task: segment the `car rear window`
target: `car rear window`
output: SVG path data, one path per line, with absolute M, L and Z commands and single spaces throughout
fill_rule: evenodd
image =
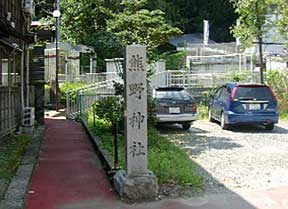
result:
M 182 100 L 193 100 L 193 98 L 187 91 L 183 90 L 179 91 L 180 90 L 171 91 L 173 90 L 166 90 L 162 91 L 157 90 L 156 93 L 156 98 L 159 99 L 165 99 Z
M 237 89 L 234 99 L 239 99 L 239 100 L 243 99 L 243 100 L 247 99 L 258 100 L 274 100 L 274 97 L 271 91 L 268 87 L 262 86 L 254 86 L 256 87 L 246 86 L 248 87 L 239 86 Z

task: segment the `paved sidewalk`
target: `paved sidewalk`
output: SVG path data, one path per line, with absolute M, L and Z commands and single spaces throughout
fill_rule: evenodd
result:
M 77 203 L 83 201 L 92 200 L 96 198 L 109 201 L 117 199 L 117 195 L 113 192 L 109 182 L 93 149 L 81 124 L 71 121 L 60 119 L 46 119 L 45 122 L 46 128 L 39 158 L 39 163 L 34 172 L 26 204 L 26 209 L 52 209 L 60 208 L 64 205 Z
M 163 200 L 146 203 L 134 204 L 127 204 L 121 201 L 112 189 L 109 181 L 101 166 L 99 158 L 96 155 L 89 141 L 85 132 L 80 123 L 61 119 L 57 120 L 50 118 L 46 120 L 46 129 L 44 135 L 44 139 L 41 150 L 39 159 L 39 163 L 34 172 L 26 203 L 26 209 L 135 209 L 235 209 L 288 209 L 288 187 L 278 188 L 262 191 L 246 192 L 231 192 L 223 194 L 208 194 L 202 197 L 185 199 L 167 200 Z

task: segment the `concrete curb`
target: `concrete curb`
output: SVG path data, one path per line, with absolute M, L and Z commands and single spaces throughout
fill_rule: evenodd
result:
M 104 168 L 108 175 L 110 175 L 113 170 L 114 166 L 113 160 L 111 155 L 108 152 L 108 151 L 103 148 L 101 141 L 89 128 L 89 127 L 86 121 L 82 118 L 80 120 L 88 135 L 90 140 L 98 154 L 98 155 L 103 163 L 104 164 Z
M 23 157 L 21 162 L 18 167 L 15 175 L 11 181 L 6 192 L 3 200 L 0 205 L 0 209 L 23 209 L 25 201 L 27 192 L 29 188 L 30 182 L 34 168 L 38 160 L 38 157 L 41 144 L 45 127 L 40 125 L 35 131 L 32 138 L 32 141 L 28 147 Z

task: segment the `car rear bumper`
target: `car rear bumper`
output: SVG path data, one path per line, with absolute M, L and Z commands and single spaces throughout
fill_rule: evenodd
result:
M 256 114 L 237 114 L 233 112 L 228 112 L 230 113 L 226 114 L 227 124 L 265 124 L 278 123 L 279 115 L 278 113 L 274 113 L 268 114 L 270 113 L 258 115 Z
M 158 122 L 191 122 L 197 120 L 197 113 L 194 114 L 190 113 L 187 113 L 183 114 L 156 114 L 156 118 L 158 119 Z

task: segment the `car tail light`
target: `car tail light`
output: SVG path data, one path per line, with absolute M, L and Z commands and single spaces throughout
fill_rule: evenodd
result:
M 195 103 L 191 103 L 193 104 L 187 105 L 188 109 L 186 107 L 186 111 L 188 111 L 191 112 L 189 111 L 193 112 L 197 112 L 197 104 Z
M 192 108 L 192 112 L 197 112 L 197 104 L 195 103 L 193 103 Z
M 230 102 L 233 102 L 234 100 L 235 94 L 236 96 L 237 88 L 239 87 L 236 86 L 232 91 L 232 92 L 230 96 Z

